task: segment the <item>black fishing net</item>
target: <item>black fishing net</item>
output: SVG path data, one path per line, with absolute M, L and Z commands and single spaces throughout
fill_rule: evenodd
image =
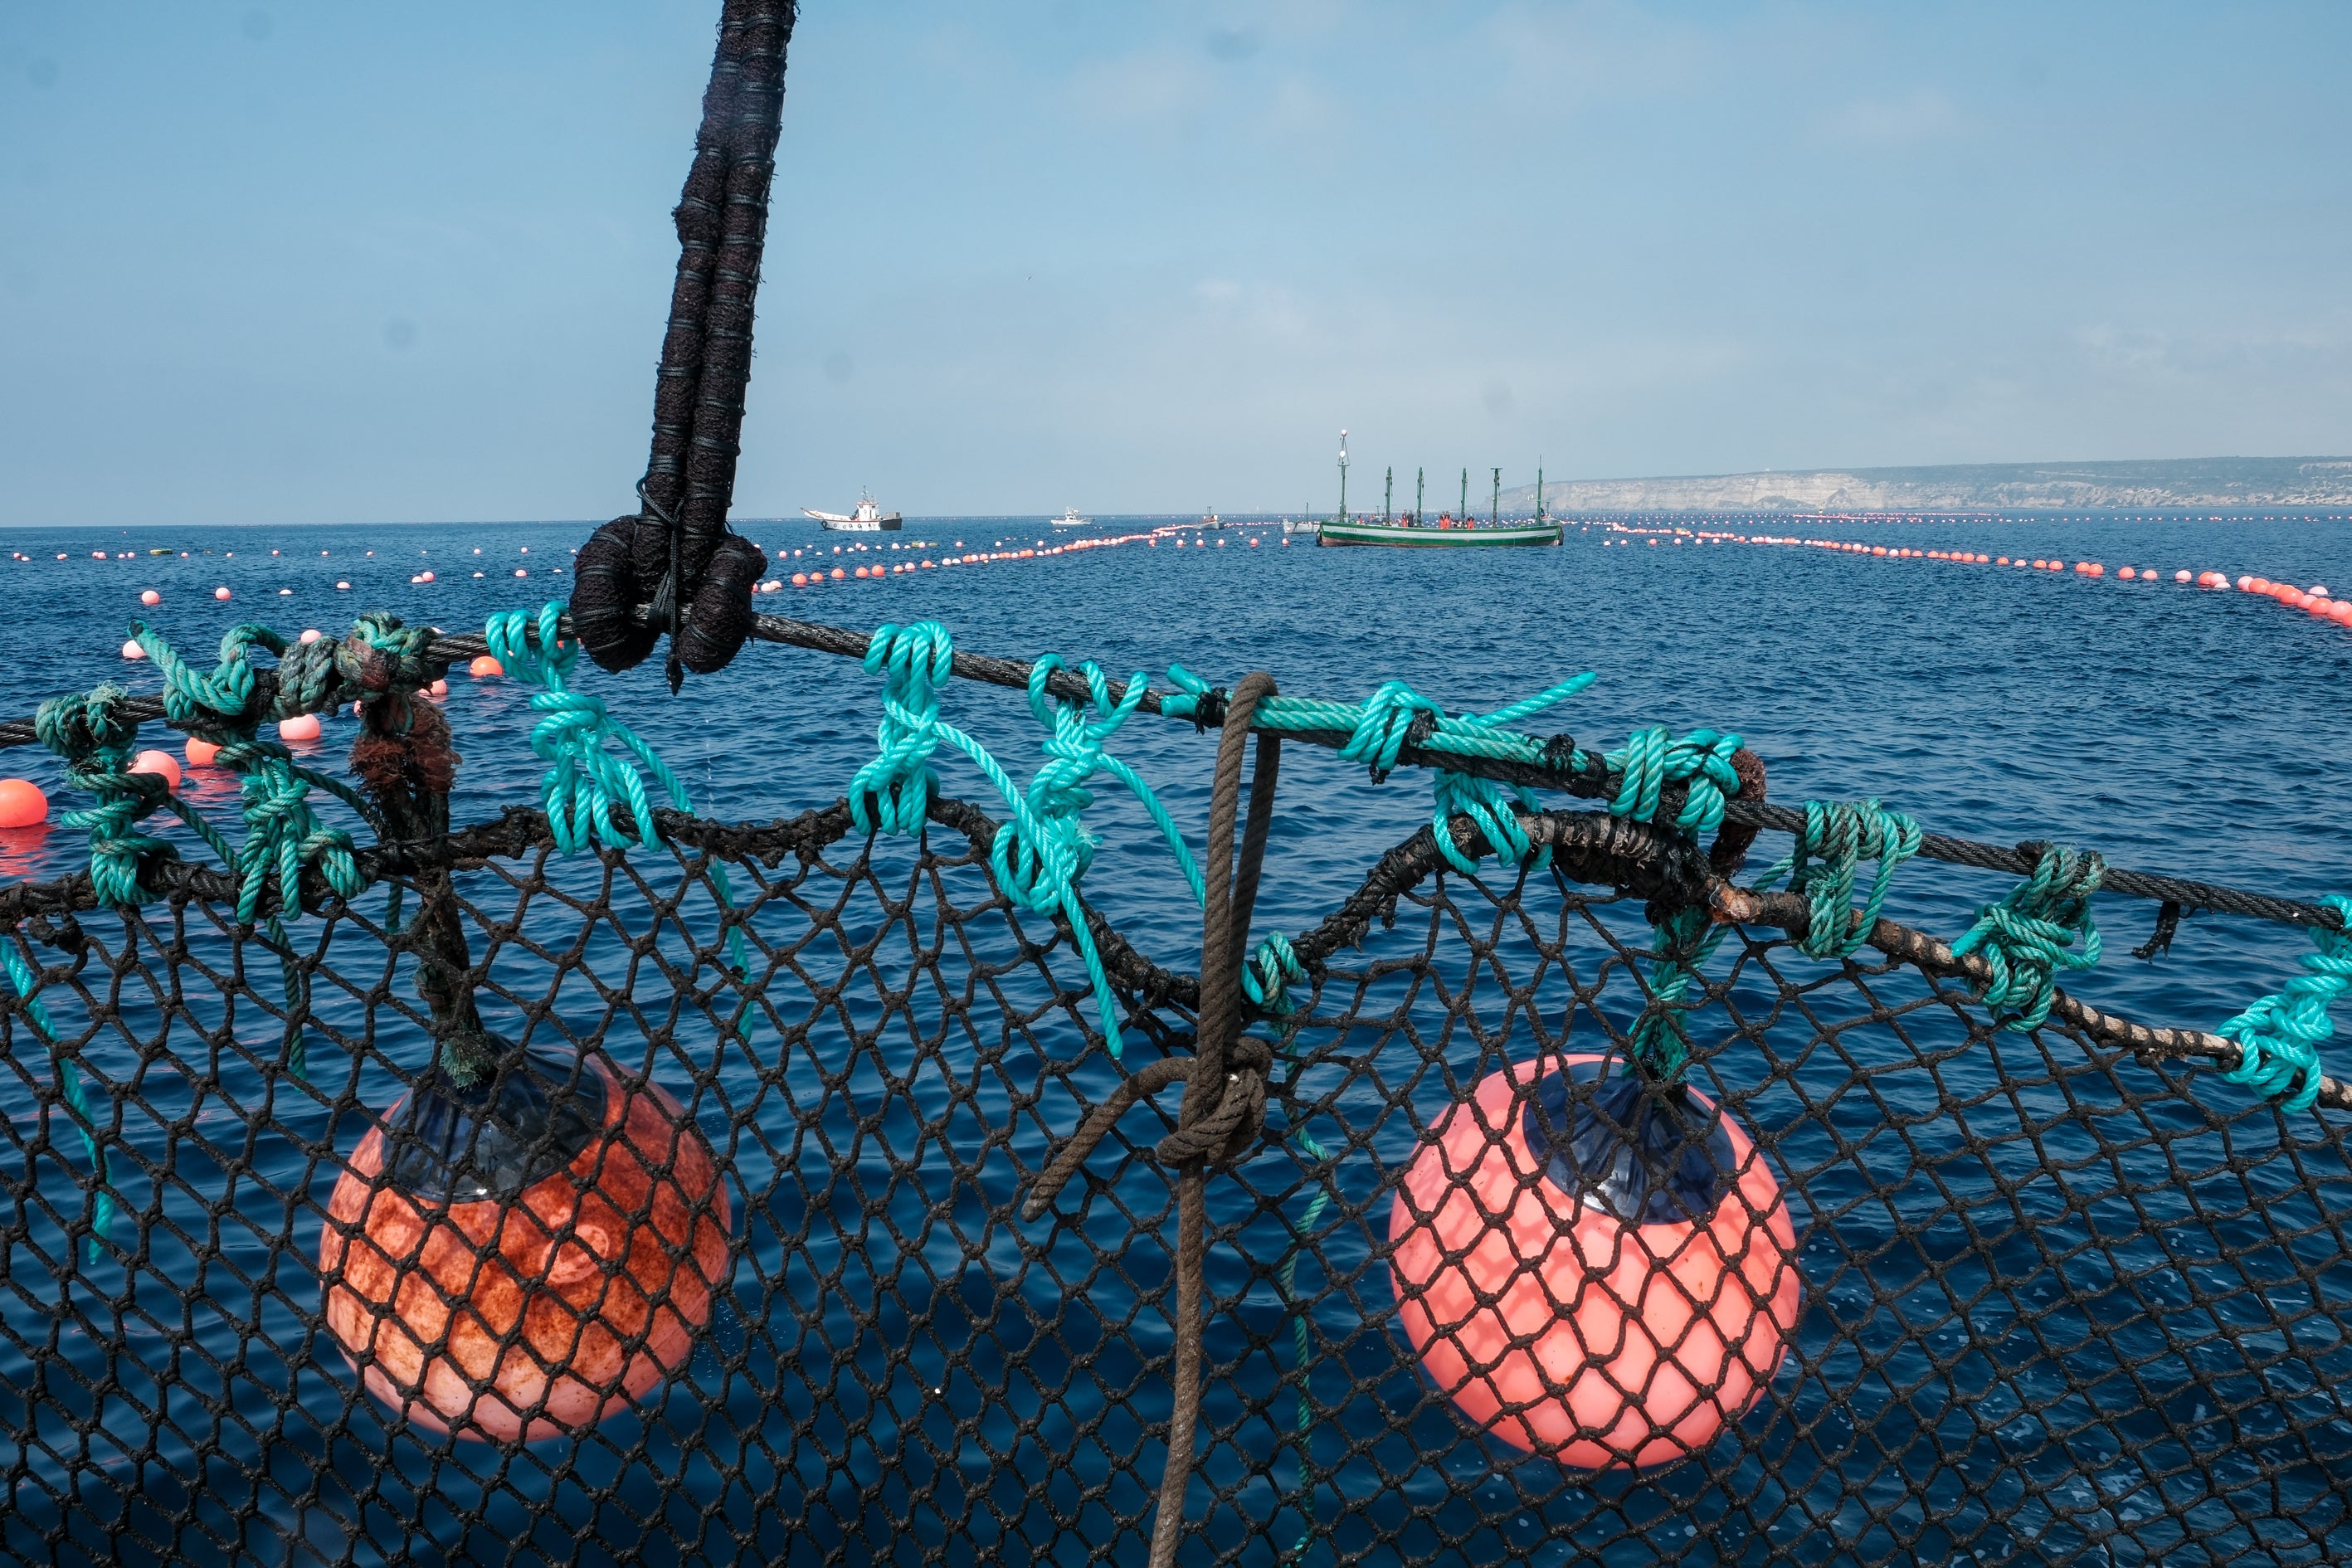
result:
M 46 1031 L 21 997 L 0 1016 L 0 1552 L 26 1562 L 1130 1562 L 1146 1556 L 1171 1415 L 1177 1173 L 1156 1158 L 1173 1098 L 1134 1102 L 1042 1216 L 1022 1213 L 1040 1169 L 1124 1079 L 1192 1049 L 1198 983 L 1095 928 L 1122 1011 L 1123 1057 L 1111 1058 L 1068 927 L 1010 906 L 990 877 L 982 815 L 941 802 L 920 842 L 851 834 L 845 808 L 740 828 L 672 817 L 667 847 L 554 857 L 540 817 L 519 812 L 270 936 L 191 876 L 134 917 L 91 909 L 84 882 L 13 889 L 5 938 L 34 971 Z M 2338 1126 L 2051 1024 L 1998 1032 L 1958 980 L 1874 954 L 1821 962 L 1768 927 L 1737 927 L 1675 1009 L 1692 1059 L 1681 1116 L 1719 1153 L 1679 1189 L 1653 1160 L 1654 1220 L 1714 1204 L 1755 1250 L 1650 1326 L 1703 1389 L 1693 1398 L 1617 1363 L 1607 1389 L 1559 1358 L 1557 1333 L 1498 1352 L 1552 1377 L 1530 1403 L 1493 1362 L 1448 1385 L 1436 1277 L 1475 1273 L 1476 1252 L 1397 1238 L 1447 1193 L 1412 1183 L 1449 1132 L 1574 1154 L 1609 1078 L 1541 1067 L 1588 1055 L 1621 1060 L 1659 994 L 1643 904 L 1556 868 L 1465 877 L 1436 861 L 1424 833 L 1300 949 L 1293 1011 L 1255 1007 L 1240 1059 L 1266 1079 L 1264 1127 L 1208 1170 L 1200 1444 L 1185 1501 L 1185 1562 L 2300 1563 L 2346 1555 L 2352 1192 Z M 490 1321 L 491 1350 L 530 1361 L 547 1405 L 514 1411 L 463 1378 L 405 1415 L 367 1390 L 369 1369 L 399 1379 L 388 1339 L 359 1367 L 325 1303 L 356 1271 L 320 1258 L 367 1240 L 333 1194 L 364 1165 L 353 1150 L 419 1082 L 510 1142 L 440 1183 L 510 1227 L 530 1193 L 604 1184 L 625 1239 L 541 1211 L 536 1268 L 590 1291 L 562 1328 Z M 436 1011 L 419 994 L 421 910 L 457 913 L 490 1064 L 469 1084 L 436 1067 Z M 478 1247 L 439 1313 L 350 1284 L 360 1321 L 407 1321 L 427 1358 L 456 1355 L 466 1289 L 497 1294 Z M 1588 1330 L 1608 1258 L 1526 1258 L 1473 1289 L 1544 1289 L 1559 1323 Z M 604 1408 L 518 1437 L 466 1430 L 468 1410 L 546 1421 L 593 1352 L 636 1369 Z M 662 1135 L 598 1146 L 594 1130 L 625 1102 Z M 63 1084 L 78 1075 L 112 1214 Z M 431 1153 L 415 1115 L 392 1121 L 394 1154 Z M 1578 1376 L 1582 1423 L 1563 1440 L 1555 1418 Z M 1747 1330 L 1710 1352 L 1700 1318 Z

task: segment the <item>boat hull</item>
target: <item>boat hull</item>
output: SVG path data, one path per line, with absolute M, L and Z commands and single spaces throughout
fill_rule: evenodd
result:
M 1325 522 L 1317 535 L 1319 544 L 1326 547 L 1360 545 L 1412 548 L 1464 548 L 1533 546 L 1557 546 L 1561 543 L 1562 527 L 1559 524 L 1447 529 Z
M 823 517 L 819 520 L 823 528 L 828 531 L 861 532 L 902 531 L 903 521 L 899 514 L 891 514 L 882 518 L 871 520 L 835 520 Z

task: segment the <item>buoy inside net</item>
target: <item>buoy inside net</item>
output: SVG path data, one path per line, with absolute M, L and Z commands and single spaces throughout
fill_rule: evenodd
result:
M 1791 1221 L 1777 1181 L 1745 1131 L 1704 1096 L 1682 1085 L 1656 1087 L 1622 1061 L 1573 1054 L 1520 1064 L 1481 1079 L 1471 1100 L 1448 1110 L 1409 1168 L 1391 1208 L 1391 1267 L 1401 1318 L 1424 1368 L 1468 1419 L 1511 1445 L 1582 1468 L 1663 1465 L 1699 1452 L 1758 1401 L 1776 1373 L 1798 1315 L 1801 1289 Z
M 711 1148 L 675 1099 L 656 1084 L 623 1079 L 595 1053 L 508 1048 L 492 1077 L 462 1088 L 436 1066 L 360 1142 L 332 1194 L 319 1251 L 328 1326 L 371 1393 L 420 1426 L 468 1437 L 529 1442 L 581 1431 L 647 1394 L 685 1366 L 728 1273 L 730 1206 Z

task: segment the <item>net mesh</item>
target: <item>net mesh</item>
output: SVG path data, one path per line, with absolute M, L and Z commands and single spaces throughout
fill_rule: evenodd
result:
M 62 912 L 69 889 L 30 889 L 6 938 L 37 970 L 54 1046 L 17 1000 L 1 1016 L 0 1550 L 20 1561 L 1139 1562 L 1146 1552 L 1171 1411 L 1176 1203 L 1152 1146 L 1174 1126 L 1171 1098 L 1130 1108 L 1046 1215 L 1021 1217 L 1031 1182 L 1091 1107 L 1192 1037 L 1192 978 L 1110 942 L 1127 1054 L 1107 1055 L 1068 929 L 1008 905 L 988 875 L 988 819 L 950 801 L 919 842 L 852 836 L 843 807 L 764 826 L 693 823 L 667 847 L 556 858 L 529 813 L 462 841 L 450 869 L 394 876 L 271 937 L 186 888 L 137 914 Z M 1187 1501 L 1188 1562 L 2301 1562 L 2348 1549 L 2351 1187 L 2339 1128 L 2050 1026 L 1997 1032 L 1956 982 L 1892 960 L 1814 961 L 1773 932 L 1738 928 L 1678 1007 L 1696 1089 L 1729 1112 L 1784 1201 L 1797 1310 L 1759 1394 L 1672 1464 L 1595 1469 L 1497 1437 L 1423 1362 L 1402 1306 L 1392 1227 L 1409 1172 L 1496 1074 L 1564 1054 L 1620 1055 L 1655 994 L 1643 907 L 1555 869 L 1471 879 L 1441 868 L 1376 894 L 1360 944 L 1312 959 L 1296 1015 L 1253 1026 L 1275 1058 L 1265 1135 L 1209 1176 L 1202 1437 Z M 729 1249 L 708 1321 L 659 1385 L 566 1436 L 524 1443 L 453 1437 L 370 1397 L 322 1312 L 320 1243 L 351 1151 L 434 1059 L 436 1019 L 415 989 L 415 911 L 442 899 L 460 916 L 484 1025 L 510 1044 L 585 1050 L 674 1097 L 724 1172 Z M 107 1226 L 58 1061 L 79 1071 L 120 1215 Z

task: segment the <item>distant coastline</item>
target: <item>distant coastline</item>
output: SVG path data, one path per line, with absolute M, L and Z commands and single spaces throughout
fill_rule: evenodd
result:
M 1548 511 L 1970 511 L 2352 506 L 2352 457 L 2297 458 L 2231 458 L 2036 464 L 1989 464 L 1759 472 L 1728 475 L 1548 481 L 1542 498 Z M 1533 485 L 1503 490 L 1505 513 L 1531 511 L 1536 501 Z

